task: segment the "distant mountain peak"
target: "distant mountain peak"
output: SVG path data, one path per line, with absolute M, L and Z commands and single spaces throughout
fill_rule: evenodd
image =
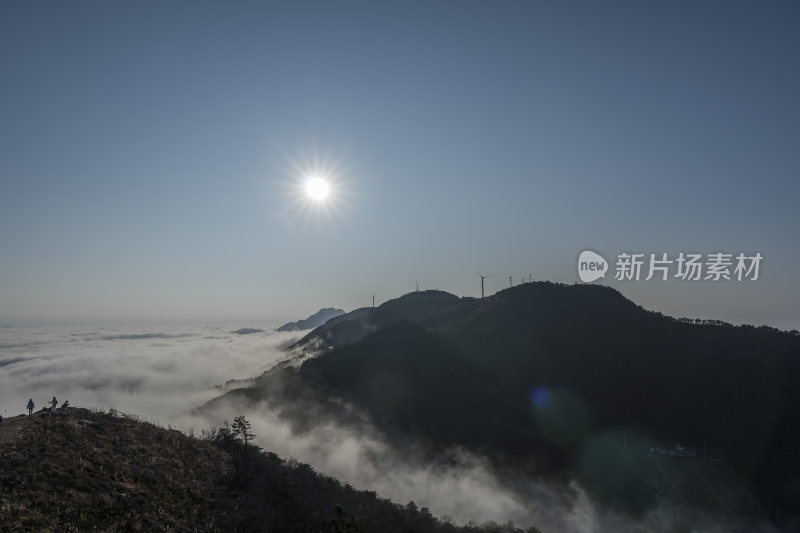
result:
M 324 308 L 304 319 L 287 323 L 274 330 L 279 332 L 290 331 L 296 331 L 313 329 L 322 325 L 332 318 L 345 314 L 345 313 L 342 309 L 332 308 Z

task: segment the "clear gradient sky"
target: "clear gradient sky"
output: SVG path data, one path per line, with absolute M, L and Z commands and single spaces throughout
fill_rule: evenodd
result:
M 508 285 L 508 275 L 574 283 L 576 254 L 587 247 L 613 257 L 617 252 L 761 252 L 764 258 L 759 282 L 608 282 L 640 305 L 670 314 L 800 327 L 800 179 L 800 9 L 796 2 L 282 2 L 6 2 L 0 3 L 0 322 L 135 320 L 279 321 L 299 318 L 327 305 L 350 309 L 399 295 L 419 285 L 471 296 L 479 294 L 478 270 L 495 275 L 486 282 L 490 293 Z M 302 200 L 301 181 L 316 168 L 332 178 L 332 198 L 317 208 Z

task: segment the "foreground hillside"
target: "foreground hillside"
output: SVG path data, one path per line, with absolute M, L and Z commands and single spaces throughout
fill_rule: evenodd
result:
M 216 480 L 223 478 L 231 463 L 225 453 L 206 442 L 130 418 L 76 409 L 71 416 L 53 416 L 39 413 L 29 419 L 22 417 L 5 421 L 3 425 L 16 422 L 17 436 L 3 441 L 0 463 L 0 528 L 9 531 L 82 531 L 96 528 L 109 531 L 130 530 L 213 530 L 215 521 L 213 501 Z
M 207 432 L 199 439 L 115 412 L 104 413 L 75 408 L 68 416 L 39 413 L 32 417 L 19 416 L 2 422 L 0 440 L 0 531 L 224 531 L 339 532 L 472 531 L 522 533 L 510 526 L 459 528 L 436 520 L 427 510 L 410 503 L 404 507 L 378 497 L 374 492 L 358 491 L 293 460 L 286 461 L 252 447 L 249 433 L 227 426 Z
M 410 435 L 441 448 L 461 446 L 485 455 L 502 465 L 539 476 L 575 476 L 600 501 L 638 514 L 654 506 L 691 507 L 748 520 L 770 517 L 779 506 L 784 530 L 800 529 L 800 491 L 800 389 L 800 335 L 764 327 L 736 326 L 715 322 L 679 320 L 642 309 L 613 289 L 601 286 L 544 283 L 526 283 L 484 299 L 461 298 L 438 291 L 411 293 L 377 307 L 337 317 L 300 340 L 293 348 L 302 354 L 299 368 L 280 367 L 264 374 L 252 388 L 231 392 L 214 404 L 229 400 L 252 402 L 266 401 L 305 426 L 310 403 L 317 403 L 334 415 L 341 400 L 366 412 L 382 430 L 399 442 Z M 669 474 L 653 474 L 649 466 L 612 469 L 627 440 L 644 450 L 681 445 L 693 448 L 699 460 L 723 462 L 727 468 L 685 468 L 705 474 L 687 484 L 703 483 L 714 497 L 651 488 L 672 484 Z M 743 480 L 747 490 L 730 490 L 729 471 Z M 640 472 L 623 484 L 618 477 L 626 470 Z

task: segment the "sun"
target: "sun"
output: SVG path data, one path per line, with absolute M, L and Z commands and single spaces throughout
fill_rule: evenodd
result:
M 291 179 L 284 182 L 287 203 L 292 210 L 307 217 L 308 221 L 331 221 L 336 217 L 342 215 L 349 205 L 348 199 L 352 197 L 352 182 L 347 176 L 350 171 L 343 169 L 341 160 L 334 160 L 329 156 L 321 153 L 315 149 L 312 154 L 301 158 L 290 158 L 288 162 L 289 166 L 286 173 Z
M 306 180 L 304 187 L 306 193 L 309 198 L 317 202 L 322 202 L 326 200 L 330 193 L 330 186 L 327 180 L 318 176 L 313 176 Z

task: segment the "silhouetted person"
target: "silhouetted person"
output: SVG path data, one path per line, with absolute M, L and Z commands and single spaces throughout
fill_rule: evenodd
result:
M 51 413 L 56 413 L 56 407 L 58 402 L 55 396 L 54 396 L 52 400 L 50 401 L 51 405 Z
M 29 412 L 29 416 L 32 415 L 33 411 L 36 408 L 32 399 L 29 399 L 29 401 L 27 405 L 27 408 Z
M 67 413 L 68 411 L 69 406 L 69 402 L 68 400 L 63 402 L 61 408 L 64 413 Z

